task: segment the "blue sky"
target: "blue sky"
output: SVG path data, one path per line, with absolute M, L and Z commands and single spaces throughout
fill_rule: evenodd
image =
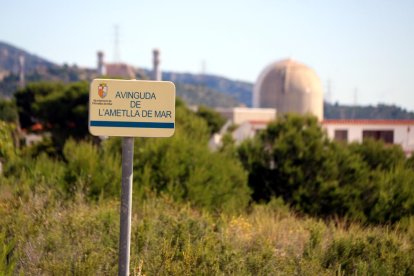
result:
M 203 60 L 207 73 L 254 82 L 263 68 L 271 62 L 290 57 L 306 64 L 315 69 L 325 88 L 330 79 L 331 87 L 330 101 L 346 104 L 375 104 L 379 103 L 396 104 L 414 111 L 414 1 L 406 0 L 254 0 L 225 1 L 221 0 L 197 1 L 193 0 L 125 1 L 62 1 L 40 0 L 35 1 L 9 0 L 0 0 L 0 40 L 7 42 L 58 63 L 77 64 L 81 66 L 96 67 L 96 50 L 104 50 L 107 61 L 114 61 L 114 25 L 119 25 L 119 38 L 120 60 L 136 66 L 150 68 L 152 48 L 160 48 L 163 69 L 184 72 L 201 73 Z

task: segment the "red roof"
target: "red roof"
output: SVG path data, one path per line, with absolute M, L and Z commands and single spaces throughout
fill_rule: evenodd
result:
M 34 131 L 39 131 L 43 130 L 43 125 L 39 123 L 35 123 L 35 124 L 31 126 L 31 130 Z
M 404 119 L 395 120 L 379 119 L 327 119 L 323 120 L 322 124 L 326 125 L 333 124 L 357 124 L 355 125 L 361 124 L 365 125 L 369 124 L 374 125 L 414 125 L 414 120 Z
M 261 125 L 259 124 L 265 125 L 269 124 L 272 120 L 248 120 L 249 123 L 253 125 Z

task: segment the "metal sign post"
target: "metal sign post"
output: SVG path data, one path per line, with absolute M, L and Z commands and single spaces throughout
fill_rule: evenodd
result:
M 134 139 L 133 137 L 124 137 L 122 141 L 122 178 L 121 195 L 120 218 L 120 230 L 119 253 L 119 263 L 118 276 L 124 276 L 129 275 L 130 253 L 131 220 L 132 198 L 133 167 Z

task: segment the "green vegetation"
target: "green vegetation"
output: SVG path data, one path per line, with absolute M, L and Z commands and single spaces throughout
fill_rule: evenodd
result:
M 337 103 L 332 104 L 325 102 L 324 105 L 324 117 L 327 119 L 414 119 L 414 112 L 407 110 L 395 105 L 379 104 L 375 106 L 371 105 L 364 106 L 358 105 L 353 106 L 347 105 L 341 105 Z
M 210 134 L 218 133 L 224 125 L 226 122 L 225 118 L 220 115 L 219 113 L 212 109 L 202 105 L 200 106 L 199 106 L 197 111 L 196 114 L 202 118 L 206 120 L 207 123 L 209 128 Z
M 2 99 L 0 96 L 0 121 L 11 122 L 16 122 L 17 120 L 17 110 L 14 102 L 10 100 Z
M 253 205 L 250 212 L 235 216 L 223 214 L 215 215 L 192 208 L 187 204 L 174 202 L 169 196 L 154 197 L 150 192 L 144 201 L 134 198 L 132 229 L 131 274 L 140 275 L 272 275 L 279 274 L 322 275 L 347 274 L 370 275 L 410 275 L 414 273 L 413 233 L 379 227 L 362 228 L 355 224 L 342 224 L 327 223 L 314 219 L 297 217 L 278 204 Z M 95 275 L 116 275 L 119 229 L 119 203 L 114 199 L 91 201 L 80 191 L 70 199 L 64 200 L 58 186 L 46 187 L 43 181 L 29 190 L 14 188 L 12 184 L 1 184 L 0 196 L 0 273 L 8 275 L 14 274 Z M 45 177 L 49 181 L 54 182 L 51 175 Z M 413 231 L 414 221 L 409 229 Z
M 18 91 L 15 95 L 16 102 L 18 109 L 20 123 L 22 128 L 29 128 L 35 123 L 39 123 L 46 129 L 50 130 L 53 135 L 53 140 L 57 145 L 62 146 L 67 137 L 84 138 L 88 132 L 87 123 L 88 117 L 87 108 L 89 96 L 89 84 L 86 82 L 80 82 L 66 85 L 62 83 L 47 82 L 31 83 L 23 89 Z
M 361 144 L 341 144 L 330 142 L 314 117 L 301 117 L 294 115 L 288 115 L 269 125 L 267 129 L 254 139 L 243 144 L 239 149 L 239 155 L 249 173 L 249 184 L 253 191 L 253 199 L 257 201 L 268 201 L 273 197 L 281 197 L 285 202 L 298 211 L 317 216 L 326 218 L 339 216 L 363 222 L 376 223 L 394 223 L 414 215 L 414 172 L 400 147 L 387 145 L 377 141 L 367 141 Z
M 235 145 L 227 135 L 223 148 L 213 153 L 207 146 L 211 134 L 224 123 L 215 111 L 203 107 L 197 112 L 190 111 L 180 99 L 176 101 L 176 132 L 172 138 L 135 138 L 131 274 L 140 275 L 293 275 L 410 275 L 414 274 L 414 157 L 406 158 L 400 148 L 373 141 L 349 145 L 330 142 L 315 118 L 288 115 L 271 124 L 261 134 L 239 146 Z M 86 130 L 87 83 L 68 84 L 40 83 L 30 85 L 15 95 L 21 125 L 30 130 L 32 123 L 41 123 L 52 136 L 30 147 L 17 147 L 17 130 L 13 123 L 0 121 L 0 160 L 2 167 L 0 178 L 0 275 L 91 275 L 116 275 L 118 251 L 121 139 L 112 137 L 103 141 L 90 137 Z M 72 131 L 69 127 L 73 122 L 79 129 Z
M 212 107 L 232 107 L 237 106 L 241 103 L 231 96 L 223 94 L 204 85 L 200 84 L 194 85 L 190 84 L 186 84 L 176 83 L 176 87 L 177 95 L 190 105 L 206 105 Z

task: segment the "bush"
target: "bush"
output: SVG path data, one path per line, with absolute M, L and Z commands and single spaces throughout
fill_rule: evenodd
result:
M 15 131 L 15 125 L 13 124 L 0 121 L 0 163 L 6 162 L 11 160 L 15 157 L 16 153 L 15 144 L 14 146 L 13 138 L 13 134 Z
M 240 161 L 234 156 L 229 156 L 223 153 L 211 152 L 207 145 L 210 136 L 206 121 L 197 116 L 178 101 L 176 111 L 176 132 L 172 138 L 135 138 L 134 154 L 134 192 L 140 199 L 152 191 L 161 194 L 168 194 L 180 202 L 190 202 L 195 206 L 202 207 L 212 211 L 238 212 L 247 206 L 250 199 L 250 191 L 247 185 L 247 176 L 241 165 Z M 104 143 L 104 148 L 113 153 L 121 152 L 121 139 L 111 138 Z
M 381 170 L 385 171 L 390 170 L 406 162 L 406 158 L 404 153 L 402 149 L 399 145 L 390 145 L 383 142 L 369 139 L 363 141 L 363 143 L 353 143 L 349 145 L 350 150 L 360 156 L 363 160 L 370 168 L 372 170 Z
M 414 193 L 412 182 L 414 178 L 413 171 L 410 167 L 410 160 L 406 161 L 403 151 L 399 147 L 386 145 L 382 142 L 372 141 L 367 141 L 361 144 L 340 144 L 329 141 L 315 118 L 292 115 L 287 115 L 270 124 L 263 132 L 252 140 L 244 143 L 239 147 L 239 155 L 244 166 L 249 172 L 249 185 L 253 191 L 253 199 L 258 202 L 267 201 L 272 197 L 281 197 L 285 202 L 299 211 L 321 217 L 331 217 L 340 216 L 364 222 L 379 223 L 394 223 L 405 217 L 414 215 L 413 201 Z
M 249 200 L 249 189 L 247 186 L 246 175 L 240 164 L 236 159 L 228 157 L 220 153 L 214 153 L 210 151 L 205 144 L 190 140 L 188 138 L 177 136 L 172 139 L 166 140 L 153 140 L 147 143 L 143 146 L 138 143 L 136 150 L 135 166 L 136 170 L 135 179 L 136 187 L 141 187 L 170 194 L 178 201 L 188 201 L 197 206 L 206 208 L 212 210 L 233 212 L 245 208 Z
M 95 199 L 101 196 L 120 196 L 121 172 L 121 159 L 116 152 L 111 152 L 104 147 L 100 148 L 90 143 L 84 142 L 77 143 L 73 140 L 68 140 L 65 144 L 63 151 L 64 157 L 66 161 L 65 174 L 65 184 L 67 192 L 73 194 L 79 189 L 84 190 L 87 195 Z
M 362 235 L 351 235 L 334 239 L 325 252 L 322 261 L 324 267 L 329 268 L 337 269 L 347 274 L 376 275 L 412 275 L 414 272 L 414 266 L 412 262 L 413 252 L 402 250 L 403 244 L 392 235 L 385 235 L 382 233 L 376 233 L 374 232 Z
M 197 115 L 206 120 L 209 130 L 210 134 L 213 134 L 219 132 L 220 130 L 226 122 L 226 119 L 217 112 L 216 111 L 205 106 L 199 106 L 197 111 L 196 114 Z

